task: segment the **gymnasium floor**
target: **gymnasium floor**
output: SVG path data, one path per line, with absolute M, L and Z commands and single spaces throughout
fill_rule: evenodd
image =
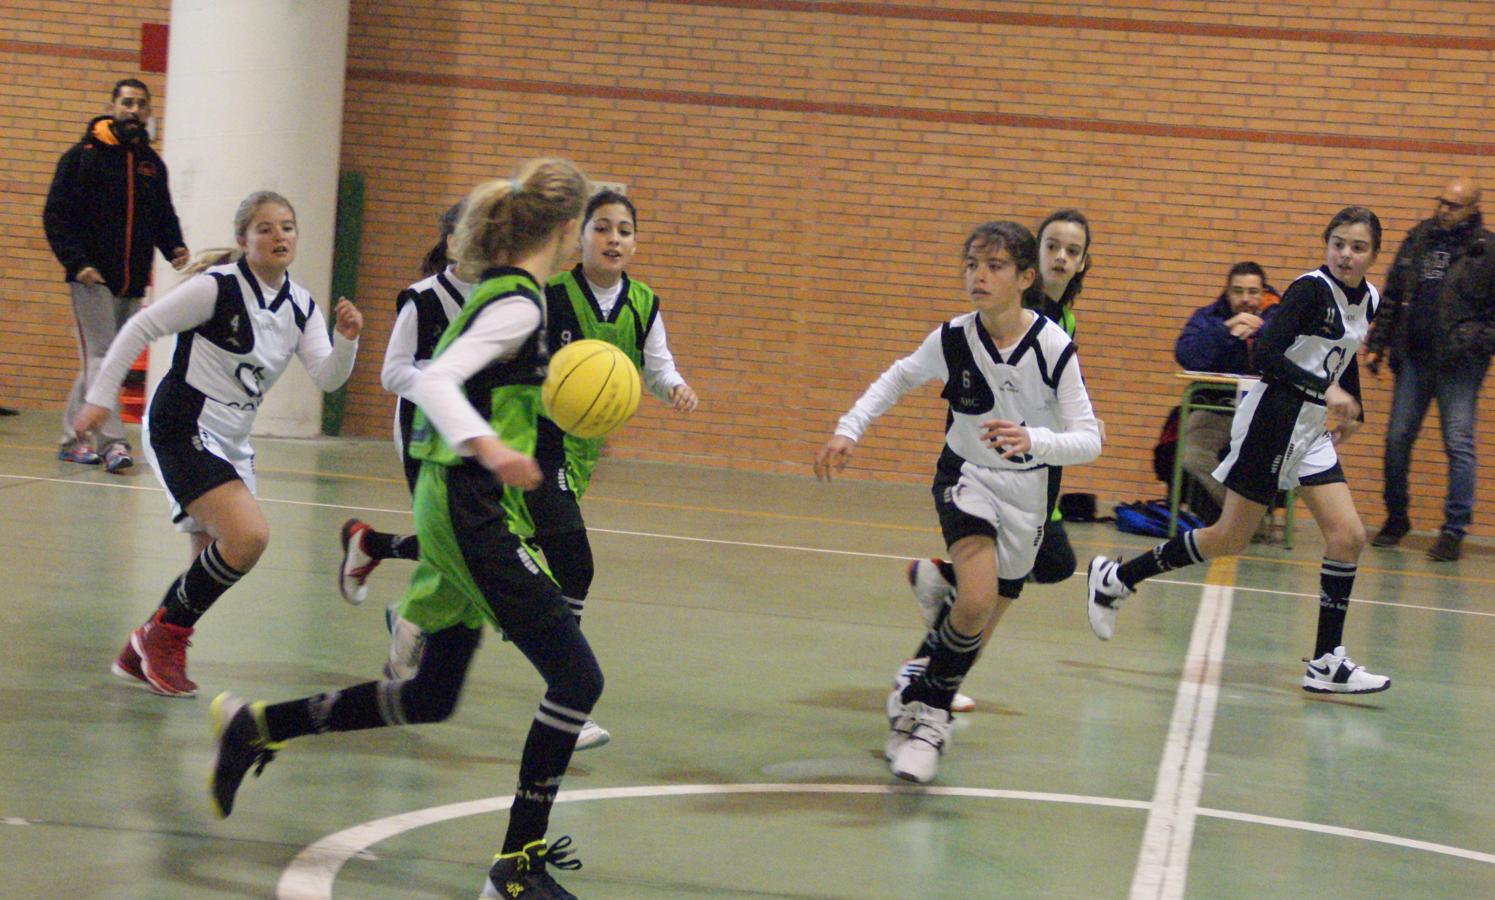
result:
M 605 460 L 586 504 L 600 571 L 583 621 L 609 679 L 596 715 L 614 741 L 577 756 L 553 816 L 551 837 L 570 833 L 585 869 L 558 874 L 566 887 L 585 898 L 1178 897 L 1485 897 L 1495 895 L 1495 613 L 1489 547 L 1471 546 L 1461 563 L 1435 566 L 1423 559 L 1424 533 L 1402 550 L 1365 552 L 1346 634 L 1351 654 L 1394 679 L 1390 692 L 1359 699 L 1316 699 L 1297 688 L 1316 613 L 1318 537 L 1308 523 L 1291 554 L 1274 547 L 1156 579 L 1122 609 L 1116 639 L 1103 645 L 1088 632 L 1080 583 L 1028 588 L 965 685 L 980 709 L 961 719 L 934 788 L 916 789 L 892 779 L 880 757 L 889 676 L 920 637 L 902 560 L 942 549 L 924 487 L 814 481 L 803 475 L 773 476 Z M 4 897 L 211 898 L 215 897 L 474 898 L 499 836 L 540 681 L 515 650 L 488 636 L 457 714 L 445 724 L 300 739 L 241 790 L 233 818 L 217 821 L 207 805 L 208 700 L 221 689 L 272 701 L 357 682 L 377 673 L 386 643 L 380 607 L 398 596 L 406 572 L 389 562 L 373 576 L 370 603 L 351 609 L 336 594 L 337 526 L 352 514 L 399 530 L 411 522 L 393 451 L 385 441 L 259 439 L 260 490 L 273 538 L 263 562 L 203 620 L 189 655 L 200 697 L 167 700 L 121 684 L 107 671 L 114 652 L 186 562 L 187 542 L 171 530 L 156 480 L 141 466 L 124 478 L 54 461 L 52 413 L 0 420 L 0 599 L 6 651 L 0 658 L 0 864 Z M 1079 556 L 1150 546 L 1101 524 L 1071 529 Z

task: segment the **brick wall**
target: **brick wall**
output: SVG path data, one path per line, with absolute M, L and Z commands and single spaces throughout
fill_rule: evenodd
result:
M 1432 211 L 1430 200 L 1456 170 L 1490 178 L 1480 159 L 1495 149 L 1489 118 L 1495 5 L 1471 0 L 1347 0 L 1330 19 L 1310 2 L 1045 3 L 940 2 L 899 4 L 730 0 L 492 3 L 475 0 L 353 2 L 342 159 L 368 178 L 359 294 L 370 326 L 344 421 L 349 433 L 385 436 L 392 402 L 378 387 L 378 367 L 398 288 L 413 280 L 440 211 L 479 179 L 508 173 L 518 158 L 563 152 L 598 179 L 625 182 L 641 213 L 640 249 L 632 271 L 659 291 L 677 363 L 703 399 L 697 414 L 679 418 L 651 400 L 610 446 L 617 456 L 801 473 L 841 412 L 892 359 L 910 351 L 934 324 L 964 309 L 956 252 L 969 225 L 996 216 L 1034 223 L 1055 206 L 1078 205 L 1092 218 L 1094 266 L 1078 309 L 1082 365 L 1110 441 L 1099 463 L 1069 472 L 1065 486 L 1120 500 L 1160 494 L 1148 462 L 1159 424 L 1179 393 L 1170 348 L 1188 313 L 1213 298 L 1230 263 L 1256 258 L 1279 287 L 1323 260 L 1319 233 L 1332 212 L 1353 201 L 1378 210 L 1388 238 L 1371 280 L 1379 282 L 1405 230 Z M 17 270 L 4 283 L 24 314 L 6 317 L 0 383 L 12 403 L 56 406 L 72 374 L 65 299 L 37 223 L 51 165 L 98 102 L 88 90 L 108 81 L 138 45 L 138 21 L 166 21 L 166 3 L 120 3 L 108 29 L 28 31 L 24 18 L 0 36 L 13 71 L 39 73 L 9 88 L 27 123 L 5 148 L 13 197 L 1 239 Z M 894 408 L 863 439 L 851 477 L 924 481 L 940 442 L 941 406 L 931 385 Z M 1389 402 L 1388 379 L 1367 384 L 1368 427 L 1344 451 L 1364 517 L 1379 519 L 1380 443 Z M 1433 419 L 1412 477 L 1418 523 L 1434 525 L 1445 479 Z M 1486 478 L 1479 505 L 1488 511 L 1495 485 Z
M 60 409 L 79 367 L 68 294 L 41 227 L 42 208 L 57 160 L 70 145 L 80 139 L 88 119 L 107 112 L 110 88 L 119 77 L 136 76 L 151 87 L 157 119 L 165 115 L 164 76 L 139 73 L 141 23 L 166 21 L 168 2 L 121 2 L 104 9 L 92 2 L 41 2 L 37 0 L 7 0 L 5 17 L 0 20 L 0 64 L 7 73 L 0 85 L 7 120 L 0 147 L 0 267 L 0 403 L 25 408 Z

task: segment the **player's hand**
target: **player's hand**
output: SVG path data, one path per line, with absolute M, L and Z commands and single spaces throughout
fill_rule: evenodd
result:
M 1360 406 L 1354 397 L 1337 384 L 1331 384 L 1325 393 L 1325 405 L 1326 409 L 1325 428 L 1331 435 L 1331 439 L 1337 443 L 1341 440 L 1346 440 L 1359 428 Z
M 834 435 L 815 453 L 814 468 L 817 479 L 824 481 L 831 481 L 834 473 L 842 472 L 853 455 L 855 444 L 850 438 L 840 435 Z
M 74 279 L 82 284 L 95 285 L 105 284 L 104 279 L 97 269 L 91 266 L 79 270 Z
M 496 436 L 489 435 L 472 439 L 469 443 L 478 461 L 504 485 L 516 487 L 528 491 L 539 487 L 542 481 L 542 475 L 537 462 L 533 457 L 515 450 L 502 443 Z
M 190 251 L 184 246 L 175 249 L 171 257 L 170 261 L 173 268 L 179 271 L 186 267 L 190 261 Z
M 108 414 L 108 409 L 89 403 L 85 403 L 73 422 L 73 432 L 81 438 L 94 432 L 102 425 Z
M 348 340 L 358 340 L 363 326 L 363 318 L 361 313 L 351 301 L 344 297 L 340 297 L 334 309 L 336 331 Z
M 1328 431 L 1331 442 L 1337 446 L 1350 440 L 1360 428 L 1362 423 L 1356 418 L 1342 420 L 1335 428 Z
M 1371 375 L 1379 379 L 1381 365 L 1383 358 L 1383 352 L 1378 351 L 1366 351 L 1365 356 L 1365 366 Z
M 1017 423 L 1005 420 L 990 420 L 980 423 L 983 430 L 983 442 L 1000 453 L 1002 457 L 1010 459 L 1028 452 L 1032 449 L 1031 437 L 1027 428 Z
M 689 385 L 683 383 L 676 386 L 670 391 L 669 398 L 673 409 L 678 412 L 687 413 L 694 411 L 698 405 L 697 395 Z

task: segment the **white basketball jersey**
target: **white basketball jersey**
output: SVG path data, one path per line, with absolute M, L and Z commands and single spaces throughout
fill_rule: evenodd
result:
M 950 450 L 966 461 L 997 469 L 1028 469 L 1041 465 L 1027 454 L 1008 459 L 984 443 L 981 423 L 995 418 L 1057 431 L 1064 431 L 1056 390 L 1061 373 L 1074 357 L 1074 344 L 1061 327 L 1040 315 L 1005 359 L 979 321 L 979 313 L 971 312 L 954 318 L 942 328 L 941 341 L 949 376 L 942 394 L 951 407 L 945 442 Z
M 202 273 L 217 281 L 218 291 L 212 319 L 192 330 L 178 335 L 170 373 L 203 395 L 205 402 L 199 414 L 199 424 L 214 433 L 230 437 L 247 435 L 263 397 L 287 367 L 298 346 L 314 303 L 307 291 L 286 277 L 276 295 L 267 299 L 260 284 L 242 260 L 237 263 L 211 267 Z

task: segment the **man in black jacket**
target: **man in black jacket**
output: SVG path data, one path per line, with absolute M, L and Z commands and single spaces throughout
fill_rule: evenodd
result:
M 1405 238 L 1387 275 L 1384 299 L 1366 344 L 1368 369 L 1378 376 L 1380 362 L 1386 358 L 1395 377 L 1385 446 L 1383 495 L 1388 519 L 1371 541 L 1377 547 L 1395 546 L 1410 529 L 1407 483 L 1411 448 L 1432 400 L 1437 399 L 1448 466 L 1448 479 L 1443 526 L 1427 557 L 1439 562 L 1459 559 L 1464 534 L 1471 521 L 1476 479 L 1475 432 L 1477 399 L 1495 344 L 1495 235 L 1482 227 L 1478 188 L 1470 178 L 1453 178 L 1439 195 L 1434 216 L 1416 225 Z
M 121 79 L 113 88 L 110 114 L 93 118 L 80 141 L 60 158 L 46 201 L 43 218 L 46 236 L 69 281 L 83 367 L 73 385 L 62 416 L 63 438 L 57 454 L 60 460 L 95 465 L 102 462 L 110 473 L 131 467 L 130 449 L 118 414 L 112 412 L 96 436 L 76 435 L 70 427 L 117 330 L 138 308 L 149 278 L 153 249 L 158 248 L 180 270 L 190 259 L 169 193 L 165 164 L 150 146 L 146 123 L 150 116 L 150 94 L 146 85 L 135 79 Z

